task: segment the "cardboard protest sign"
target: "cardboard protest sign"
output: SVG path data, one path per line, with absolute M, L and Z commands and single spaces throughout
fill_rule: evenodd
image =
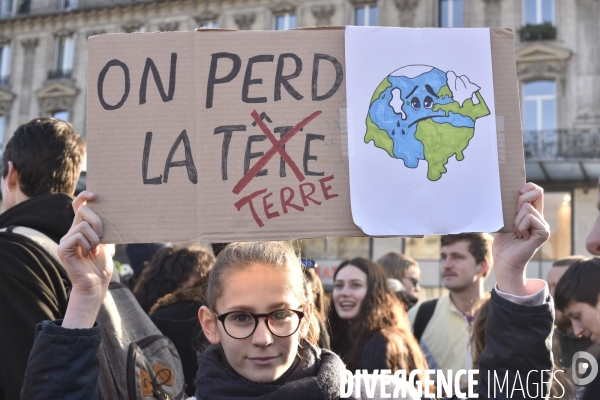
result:
M 121 243 L 165 241 L 190 241 L 277 240 L 330 236 L 361 236 L 365 234 L 353 223 L 351 214 L 346 124 L 346 85 L 343 29 L 311 29 L 290 31 L 210 31 L 134 34 L 111 34 L 92 37 L 89 41 L 88 94 L 88 160 L 87 185 L 98 196 L 91 206 L 104 222 L 104 242 Z M 512 32 L 505 30 L 490 30 L 493 64 L 499 161 L 505 229 L 512 228 L 519 188 L 524 182 L 524 169 Z
M 89 149 L 88 186 L 99 195 L 93 206 L 105 223 L 105 240 L 113 243 L 176 240 L 225 241 L 251 239 L 290 239 L 300 237 L 347 235 L 364 235 L 353 223 L 350 213 L 347 157 L 342 126 L 345 122 L 344 47 L 344 30 L 313 31 L 279 31 L 275 40 L 272 32 L 201 32 L 123 35 L 107 35 L 90 39 L 88 127 Z

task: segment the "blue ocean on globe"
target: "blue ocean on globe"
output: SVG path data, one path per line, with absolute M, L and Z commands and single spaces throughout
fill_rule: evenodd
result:
M 394 143 L 393 150 L 394 156 L 403 160 L 406 167 L 417 168 L 420 159 L 425 159 L 423 143 L 415 138 L 418 122 L 431 118 L 436 123 L 448 123 L 456 127 L 474 127 L 474 121 L 470 118 L 450 111 L 447 116 L 445 111 L 441 110 L 433 111 L 436 104 L 447 104 L 455 101 L 449 96 L 439 96 L 440 90 L 447 85 L 447 78 L 446 73 L 434 67 L 421 65 L 413 65 L 398 69 L 387 77 L 390 86 L 380 93 L 378 98 L 372 102 L 369 111 L 370 118 L 378 127 L 386 132 Z

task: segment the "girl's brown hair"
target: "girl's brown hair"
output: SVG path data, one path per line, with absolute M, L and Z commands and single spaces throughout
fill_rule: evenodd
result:
M 322 320 L 326 321 L 329 306 L 327 297 L 326 297 L 322 283 L 315 269 L 316 268 L 304 268 L 304 272 L 306 281 L 306 284 L 310 287 L 313 294 L 313 301 L 316 308 L 315 312 L 317 312 Z
M 356 318 L 349 321 L 341 319 L 334 306 L 330 308 L 331 344 L 333 350 L 339 353 L 346 344 L 348 349 L 342 354 L 342 358 L 350 371 L 355 370 L 362 355 L 363 349 L 368 340 L 377 332 L 381 333 L 387 340 L 387 355 L 386 368 L 393 370 L 403 369 L 409 371 L 416 369 L 423 371 L 427 369 L 427 363 L 419 345 L 414 337 L 403 305 L 387 284 L 386 275 L 382 267 L 367 259 L 361 257 L 342 262 L 334 275 L 334 282 L 338 273 L 345 267 L 350 265 L 358 268 L 367 275 L 367 293 L 361 304 L 359 314 Z M 418 378 L 423 382 L 423 376 L 419 373 Z
M 474 316 L 471 333 L 471 347 L 472 363 L 474 368 L 478 368 L 479 358 L 486 346 L 485 332 L 486 324 L 491 303 L 490 297 L 488 295 L 474 304 L 472 312 Z
M 209 308 L 214 310 L 218 298 L 222 295 L 224 283 L 227 275 L 237 270 L 254 265 L 263 265 L 279 271 L 285 271 L 288 277 L 287 282 L 288 287 L 302 305 L 313 304 L 313 312 L 309 321 L 309 330 L 306 340 L 314 345 L 318 342 L 320 331 L 315 309 L 312 299 L 307 299 L 305 291 L 305 284 L 304 275 L 299 257 L 291 246 L 284 242 L 241 242 L 230 244 L 221 251 L 209 276 L 206 292 L 206 301 Z

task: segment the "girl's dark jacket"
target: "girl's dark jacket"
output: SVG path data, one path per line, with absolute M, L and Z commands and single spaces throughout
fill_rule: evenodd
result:
M 487 346 L 480 359 L 479 383 L 478 387 L 479 399 L 517 399 L 540 398 L 540 388 L 544 388 L 544 393 L 548 393 L 552 370 L 551 339 L 553 323 L 553 304 L 549 295 L 543 305 L 535 306 L 525 306 L 516 304 L 502 298 L 492 291 L 492 304 L 486 327 Z M 41 398 L 90 399 L 97 399 L 97 379 L 99 368 L 96 352 L 100 341 L 100 329 L 96 327 L 82 330 L 70 330 L 61 328 L 58 323 L 46 321 L 38 326 L 36 339 L 27 368 L 22 398 L 31 399 Z M 498 388 L 493 393 L 494 372 L 503 382 L 505 375 L 509 385 L 502 392 Z M 591 389 L 596 386 L 594 381 L 590 386 Z M 521 381 L 523 390 L 518 390 Z M 201 394 L 202 388 L 196 388 Z M 244 398 L 243 392 L 239 398 Z M 516 390 L 512 390 L 516 383 Z

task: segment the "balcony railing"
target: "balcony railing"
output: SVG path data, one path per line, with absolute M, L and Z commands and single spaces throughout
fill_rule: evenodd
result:
M 600 129 L 594 130 L 554 130 L 524 131 L 524 143 L 525 157 L 528 159 L 575 159 L 585 158 L 596 159 L 600 159 Z
M 0 19 L 12 18 L 30 14 L 40 14 L 62 12 L 78 9 L 105 7 L 113 5 L 145 2 L 154 1 L 152 0 L 15 0 L 18 2 L 14 12 L 0 12 Z
M 72 76 L 72 70 L 65 70 L 59 69 L 57 70 L 49 71 L 48 74 L 48 80 L 65 79 L 70 79 Z

